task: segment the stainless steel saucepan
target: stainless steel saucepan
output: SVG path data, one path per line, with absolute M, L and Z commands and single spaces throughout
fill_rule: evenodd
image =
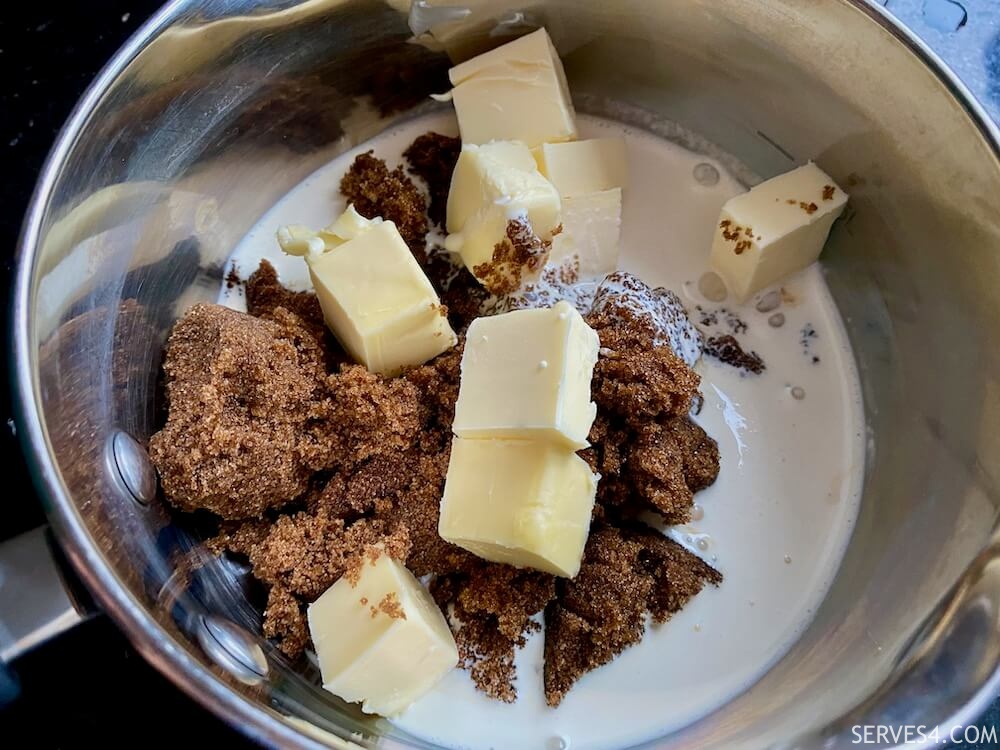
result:
M 855 0 L 456 0 L 410 3 L 406 0 L 175 0 L 132 37 L 87 91 L 60 135 L 41 176 L 24 228 L 14 306 L 17 425 L 59 545 L 84 583 L 146 658 L 190 695 L 254 738 L 281 746 L 421 746 L 383 721 L 366 718 L 320 690 L 313 675 L 298 673 L 259 635 L 258 595 L 244 570 L 199 552 L 196 528 L 177 526 L 156 496 L 155 479 L 142 446 L 157 424 L 156 382 L 165 334 L 189 304 L 216 298 L 225 259 L 238 239 L 276 200 L 317 166 L 430 103 L 450 63 L 543 24 L 561 52 L 580 109 L 615 101 L 693 131 L 765 177 L 816 157 L 840 184 L 851 185 L 851 216 L 838 227 L 824 256 L 830 286 L 846 321 L 863 380 L 869 442 L 863 504 L 850 547 L 829 595 L 801 639 L 756 685 L 709 716 L 651 745 L 658 747 L 835 747 L 852 745 L 854 724 L 960 725 L 977 717 L 1000 688 L 1000 543 L 994 535 L 1000 486 L 1000 132 L 932 53 L 872 3 Z M 40 534 L 3 548 L 7 564 L 0 609 L 0 656 L 7 658 L 75 619 L 73 608 L 40 560 Z M 357 117 L 357 100 L 368 101 L 367 116 Z

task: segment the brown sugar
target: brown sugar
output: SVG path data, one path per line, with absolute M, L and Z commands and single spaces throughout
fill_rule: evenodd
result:
M 385 553 L 403 562 L 416 576 L 430 576 L 430 591 L 452 625 L 462 664 L 480 690 L 501 701 L 515 701 L 515 654 L 545 622 L 544 690 L 549 705 L 557 705 L 580 676 L 643 638 L 647 614 L 662 622 L 721 574 L 659 532 L 633 519 L 652 509 L 670 524 L 689 520 L 694 493 L 714 482 L 720 466 L 717 444 L 688 417 L 698 395 L 699 378 L 670 347 L 699 344 L 675 331 L 674 309 L 636 307 L 625 292 L 606 298 L 588 320 L 602 341 L 591 390 L 599 411 L 584 456 L 601 475 L 592 529 L 580 574 L 572 580 L 484 561 L 438 536 L 438 512 L 449 461 L 463 344 L 391 380 L 348 362 L 327 330 L 315 295 L 284 290 L 273 268 L 265 262 L 247 281 L 248 316 L 211 305 L 195 306 L 176 325 L 167 348 L 168 421 L 150 445 L 168 500 L 182 510 L 208 509 L 227 520 L 207 546 L 214 552 L 244 556 L 268 592 L 262 632 L 293 658 L 309 645 L 306 607 L 341 577 L 355 583 L 366 565 Z M 422 251 L 427 224 L 423 199 L 407 176 L 369 154 L 359 156 L 341 187 L 361 213 L 395 220 L 412 248 Z M 428 258 L 415 251 L 459 332 L 478 314 L 486 293 L 472 275 L 435 251 Z M 497 264 L 489 264 L 505 289 L 545 263 L 549 248 L 526 227 L 512 221 Z M 432 133 L 406 150 L 411 169 L 427 181 L 433 196 L 444 182 L 456 144 Z M 362 602 L 375 616 L 406 617 L 397 597 Z
M 375 608 L 376 612 L 381 612 L 393 619 L 400 619 L 405 620 L 407 619 L 405 611 L 395 592 L 388 592 L 382 599 Z
M 300 512 L 293 515 L 282 515 L 275 521 L 266 537 L 251 549 L 249 556 L 256 578 L 270 585 L 280 585 L 291 593 L 308 601 L 314 600 L 349 570 L 354 568 L 367 552 L 378 547 L 396 559 L 405 560 L 410 550 L 410 540 L 405 528 L 392 526 L 379 519 L 361 519 L 350 524 L 321 512 L 316 513 Z
M 428 227 L 425 198 L 400 166 L 390 171 L 384 160 L 376 158 L 370 151 L 358 155 L 341 180 L 340 191 L 362 216 L 371 219 L 377 217 L 394 222 L 400 234 L 420 264 L 426 263 L 426 238 Z
M 510 295 L 518 290 L 524 277 L 537 273 L 544 265 L 548 258 L 551 247 L 551 241 L 544 241 L 536 235 L 530 223 L 522 219 L 513 219 L 508 222 L 504 239 L 495 246 L 491 261 L 474 266 L 473 273 L 487 290 L 497 296 Z
M 164 428 L 150 438 L 150 457 L 160 473 L 163 490 L 171 503 L 182 510 L 208 509 L 227 519 L 251 518 L 292 501 L 305 492 L 310 476 L 328 462 L 330 446 L 315 426 L 324 419 L 328 404 L 323 397 L 324 364 L 321 350 L 301 319 L 284 309 L 275 309 L 273 320 L 256 318 L 216 305 L 196 305 L 175 325 L 168 342 L 164 367 L 169 414 Z
M 281 309 L 294 313 L 313 336 L 322 351 L 327 369 L 332 369 L 336 364 L 347 360 L 347 356 L 326 325 L 318 299 L 313 292 L 289 291 L 281 284 L 276 271 L 269 261 L 262 260 L 258 268 L 245 282 L 245 290 L 248 312 L 251 316 L 272 319 L 276 310 Z
M 309 643 L 308 627 L 304 603 L 280 585 L 270 587 L 262 625 L 262 632 L 265 637 L 274 641 L 281 651 L 293 658 L 301 654 Z
M 224 279 L 227 289 L 232 289 L 243 284 L 244 283 L 239 274 L 239 272 L 236 266 L 232 265 L 225 275 Z
M 621 305 L 606 305 L 586 319 L 600 336 L 601 354 L 595 367 L 591 394 L 599 410 L 590 434 L 591 448 L 582 454 L 602 477 L 597 490 L 597 515 L 619 516 L 653 509 L 669 524 L 689 521 L 695 492 L 713 483 L 720 469 L 717 443 L 689 418 L 701 378 L 667 346 L 654 341 L 656 328 L 649 318 Z
M 705 343 L 704 354 L 724 363 L 749 373 L 760 374 L 766 369 L 763 359 L 755 351 L 746 351 L 735 337 L 730 335 L 723 335 L 708 338 Z
M 431 592 L 440 607 L 450 616 L 462 666 L 468 669 L 477 687 L 487 695 L 505 702 L 513 702 L 516 698 L 514 683 L 516 672 L 514 661 L 516 650 L 524 645 L 527 635 L 538 630 L 540 626 L 534 617 L 555 597 L 555 578 L 547 574 L 474 559 L 463 570 L 436 577 L 431 586 Z
M 427 185 L 430 197 L 428 209 L 428 218 L 439 228 L 445 228 L 447 203 L 453 172 L 461 151 L 461 139 L 430 132 L 420 136 L 402 153 L 410 168 L 410 172 L 422 178 Z
M 641 640 L 645 632 L 645 613 L 650 612 L 655 622 L 664 622 L 707 584 L 719 585 L 723 576 L 699 558 L 660 533 L 641 525 L 618 527 L 601 524 L 591 530 L 580 572 L 573 580 L 560 579 L 557 584 L 557 596 L 545 609 L 544 688 L 546 703 L 557 707 L 572 686 L 582 675 L 609 662 L 625 649 Z

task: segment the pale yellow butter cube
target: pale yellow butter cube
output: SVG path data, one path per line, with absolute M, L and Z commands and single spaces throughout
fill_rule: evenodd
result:
M 575 114 L 570 97 L 563 67 L 546 31 L 540 29 L 514 41 L 455 66 L 448 74 L 453 85 L 452 95 L 463 143 L 482 144 L 497 140 L 519 140 L 532 147 L 548 141 L 568 140 L 577 137 Z
M 620 188 L 564 198 L 562 202 L 562 221 L 563 231 L 554 237 L 549 262 L 552 267 L 577 260 L 580 279 L 601 278 L 615 271 L 618 263 L 621 220 L 622 192 Z
M 279 242 L 286 253 L 306 256 L 314 289 L 319 299 L 327 325 L 352 357 L 373 372 L 393 375 L 404 367 L 422 364 L 455 345 L 458 339 L 448 322 L 435 291 L 392 222 L 363 219 L 351 208 L 331 226 L 319 232 L 296 226 L 281 228 L 278 233 Z
M 590 398 L 591 379 L 598 356 L 599 338 L 570 303 L 560 302 L 550 308 L 519 310 L 495 316 L 476 319 L 469 327 L 461 365 L 461 380 L 453 427 L 454 434 L 460 437 L 477 439 L 494 438 L 548 440 L 572 449 L 585 448 L 589 431 L 596 415 L 596 407 Z
M 473 440 L 454 438 L 440 512 L 439 531 L 441 537 L 487 560 L 539 570 L 571 578 L 578 572 L 589 530 L 598 479 L 584 460 L 564 446 L 523 440 Z
M 345 575 L 308 607 L 307 618 L 325 689 L 349 702 L 361 702 L 363 711 L 388 716 L 397 714 L 429 691 L 459 661 L 456 644 L 444 616 L 426 590 L 405 566 L 385 554 L 373 561 L 365 561 L 356 582 Z
M 729 200 L 723 207 L 713 241 L 710 265 L 723 279 L 734 296 L 741 302 L 766 287 L 818 260 L 834 220 L 842 213 L 848 197 L 826 173 L 811 163 L 768 180 Z
M 624 139 L 619 136 L 561 143 L 545 143 L 533 150 L 539 169 L 556 188 L 563 198 L 571 197 L 625 187 L 628 181 L 628 158 Z
M 552 232 L 560 223 L 560 200 L 557 190 L 540 173 L 529 149 L 522 143 L 511 141 L 498 141 L 480 146 L 464 145 L 454 170 L 447 205 L 447 248 L 453 252 L 458 252 L 467 268 L 475 274 L 478 267 L 491 261 L 497 244 L 505 240 L 508 222 L 517 219 L 525 220 L 540 239 L 546 242 L 552 238 Z

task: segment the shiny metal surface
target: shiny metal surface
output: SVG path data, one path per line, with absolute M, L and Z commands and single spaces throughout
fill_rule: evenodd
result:
M 769 176 L 812 157 L 852 192 L 851 214 L 837 230 L 825 257 L 829 283 L 846 320 L 863 378 L 869 433 L 864 504 L 845 562 L 812 626 L 760 682 L 728 705 L 654 746 L 821 747 L 848 745 L 852 721 L 896 722 L 918 716 L 924 725 L 969 720 L 984 708 L 1000 667 L 1000 573 L 993 533 L 1000 496 L 1000 281 L 1000 132 L 935 56 L 873 4 L 844 0 L 542 2 L 503 0 L 460 3 L 469 12 L 435 18 L 438 2 L 423 2 L 416 22 L 404 0 L 209 1 L 176 0 L 151 20 L 101 73 L 65 127 L 40 180 L 24 231 L 15 305 L 15 362 L 25 443 L 56 531 L 77 570 L 147 659 L 204 704 L 261 741 L 283 746 L 420 746 L 383 723 L 365 717 L 319 690 L 311 667 L 290 664 L 269 643 L 261 642 L 268 674 L 251 686 L 219 669 L 203 647 L 205 617 L 217 616 L 253 633 L 259 629 L 258 601 L 243 568 L 208 556 L 198 544 L 200 529 L 171 518 L 160 503 L 135 504 L 104 470 L 107 440 L 120 429 L 143 442 L 156 425 L 156 377 L 163 340 L 172 321 L 192 302 L 215 299 L 227 253 L 259 216 L 304 176 L 337 154 L 426 104 L 427 94 L 443 90 L 449 64 L 540 23 L 549 27 L 582 108 L 589 102 L 643 111 L 652 123 L 677 123 L 731 154 L 752 172 Z
M 124 431 L 115 431 L 108 440 L 108 471 L 114 481 L 120 482 L 120 489 L 142 505 L 147 505 L 156 499 L 157 489 L 157 479 L 155 470 L 144 447 Z
M 255 638 L 245 630 L 218 616 L 206 615 L 201 618 L 196 633 L 196 637 L 204 652 L 221 668 L 241 682 L 250 685 L 257 685 L 267 678 L 269 671 L 267 660 L 263 650 Z

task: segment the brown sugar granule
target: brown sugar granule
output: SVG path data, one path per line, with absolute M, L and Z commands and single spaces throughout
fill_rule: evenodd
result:
M 584 674 L 609 662 L 625 649 L 641 640 L 645 632 L 645 613 L 650 612 L 655 622 L 664 622 L 707 584 L 719 585 L 722 575 L 696 556 L 656 531 L 640 525 L 621 528 L 597 524 L 592 530 L 585 551 L 580 573 L 572 580 L 558 579 L 556 598 L 545 609 L 544 686 L 546 701 L 550 706 L 557 706 L 574 683 Z
M 835 187 L 832 185 L 824 185 L 822 192 L 822 200 L 827 201 L 832 200 L 835 193 Z
M 405 611 L 395 592 L 389 591 L 377 605 L 377 611 L 380 611 L 393 619 L 400 619 L 405 620 L 407 619 Z
M 521 285 L 522 278 L 535 273 L 543 267 L 548 258 L 551 247 L 551 241 L 543 241 L 537 236 L 528 222 L 522 219 L 513 219 L 508 222 L 504 239 L 495 246 L 491 260 L 473 267 L 473 273 L 487 290 L 498 296 L 509 295 L 516 291 Z
M 296 315 L 278 308 L 272 320 L 259 319 L 216 305 L 199 304 L 191 308 L 173 328 L 168 342 L 164 366 L 168 411 L 166 426 L 149 440 L 150 457 L 158 470 L 166 498 L 181 510 L 207 509 L 230 519 L 258 517 L 267 509 L 282 506 L 304 493 L 312 473 L 326 464 L 331 447 L 317 425 L 325 418 L 327 403 L 323 397 L 324 363 L 318 343 Z
M 722 233 L 724 240 L 729 241 L 735 241 L 739 240 L 742 227 L 737 224 L 734 228 L 730 220 L 723 220 L 720 224 L 720 228 L 723 230 Z
M 428 186 L 430 198 L 428 213 L 431 222 L 441 228 L 445 227 L 448 195 L 454 169 L 461 151 L 461 142 L 459 138 L 451 137 L 432 132 L 428 132 L 420 136 L 404 151 L 403 156 L 409 164 L 410 172 L 422 178 Z
M 766 368 L 764 361 L 756 352 L 744 350 L 737 339 L 730 335 L 722 335 L 708 338 L 705 345 L 704 353 L 724 363 L 747 372 L 758 374 L 762 373 Z
M 505 702 L 513 702 L 516 698 L 514 683 L 516 672 L 514 661 L 516 650 L 524 644 L 527 635 L 540 627 L 534 618 L 555 595 L 555 578 L 548 574 L 472 559 L 464 570 L 437 577 L 432 583 L 431 592 L 441 609 L 449 613 L 462 666 L 467 669 L 478 688 L 489 696 Z
M 806 203 L 805 201 L 799 201 L 799 207 L 808 214 L 810 215 L 814 213 L 818 210 L 817 204 L 813 202 Z
M 377 217 L 394 222 L 402 237 L 419 263 L 423 266 L 427 260 L 425 245 L 428 228 L 425 199 L 400 165 L 390 172 L 384 160 L 376 158 L 370 151 L 358 155 L 342 179 L 340 185 L 340 191 L 362 216 L 371 219 Z

